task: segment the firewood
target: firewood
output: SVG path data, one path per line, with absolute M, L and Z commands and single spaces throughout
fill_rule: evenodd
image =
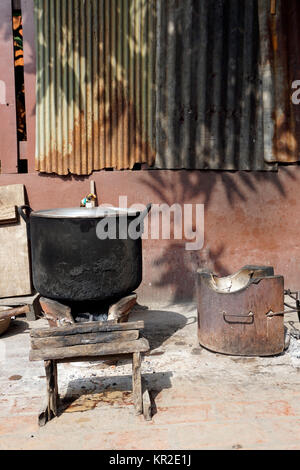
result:
M 0 312 L 0 320 L 6 319 L 9 318 L 20 315 L 29 313 L 29 307 L 27 304 L 26 306 L 15 308 L 13 308 Z
M 40 298 L 40 304 L 44 313 L 45 318 L 47 319 L 51 327 L 55 326 L 60 327 L 58 326 L 63 326 L 75 323 L 71 313 L 71 308 L 56 301 L 49 299 L 44 298 Z
M 118 322 L 122 323 L 122 321 L 126 321 L 130 312 L 136 303 L 137 301 L 137 296 L 138 295 L 135 294 L 128 296 L 121 299 L 121 300 L 114 304 L 110 306 L 108 314 L 108 321 L 112 321 L 114 320 Z

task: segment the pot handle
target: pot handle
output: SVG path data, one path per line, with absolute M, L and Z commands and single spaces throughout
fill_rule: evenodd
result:
M 16 209 L 18 210 L 18 214 L 19 214 L 28 226 L 29 223 L 29 218 L 32 211 L 33 211 L 30 206 L 26 205 L 22 205 L 24 206 L 20 206 Z M 29 215 L 26 214 L 26 211 L 29 212 Z
M 249 324 L 253 324 L 254 322 L 254 318 L 255 316 L 253 312 L 249 312 L 249 314 L 248 315 L 236 314 L 228 314 L 227 312 L 223 311 L 223 318 L 226 323 L 236 323 Z M 244 321 L 245 322 L 239 321 L 237 319 L 250 320 L 250 322 Z M 230 321 L 226 318 L 229 318 L 233 321 Z

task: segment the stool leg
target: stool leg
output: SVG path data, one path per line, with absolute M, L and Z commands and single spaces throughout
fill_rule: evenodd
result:
M 137 353 L 133 353 L 133 371 L 132 375 L 133 395 L 134 403 L 136 415 L 139 415 L 143 413 L 142 389 L 141 372 L 141 354 L 142 353 L 138 352 Z
M 151 421 L 152 417 L 152 408 L 150 396 L 149 391 L 148 391 L 146 382 L 143 378 L 142 381 L 142 389 L 143 393 L 142 397 L 143 401 L 143 414 L 146 421 Z
M 44 403 L 39 413 L 38 422 L 40 427 L 45 426 L 47 422 L 51 420 L 58 415 L 58 393 L 57 370 L 57 365 L 56 361 L 44 361 L 47 389 L 47 395 Z
M 57 363 L 53 360 L 43 362 L 45 365 L 46 380 L 47 384 L 47 400 L 46 407 L 47 405 L 46 418 L 46 422 L 49 421 L 58 415 L 58 393 L 57 370 Z

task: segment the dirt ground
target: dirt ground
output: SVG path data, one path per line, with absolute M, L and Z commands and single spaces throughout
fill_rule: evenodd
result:
M 45 381 L 43 363 L 29 362 L 29 329 L 47 326 L 44 320 L 28 323 L 23 319 L 14 321 L 10 329 L 0 340 L 0 449 L 95 449 L 128 450 L 152 449 L 163 450 L 212 449 L 300 449 L 300 403 L 299 396 L 300 374 L 300 341 L 292 339 L 289 350 L 282 355 L 270 358 L 244 358 L 214 354 L 201 348 L 197 341 L 196 307 L 193 303 L 181 305 L 152 306 L 147 309 L 137 306 L 129 320 L 145 319 L 145 336 L 150 340 L 151 353 L 144 357 L 142 372 L 146 379 L 153 403 L 154 419 L 150 422 L 134 415 L 131 390 L 131 366 L 128 361 L 66 364 L 58 366 L 59 391 L 63 399 L 63 414 L 42 428 L 38 428 L 37 417 L 45 395 Z M 297 314 L 290 314 L 284 321 L 294 320 L 297 328 Z

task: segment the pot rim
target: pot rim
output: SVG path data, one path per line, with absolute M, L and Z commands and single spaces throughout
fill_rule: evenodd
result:
M 123 216 L 136 217 L 140 215 L 140 211 L 110 206 L 100 206 L 93 208 L 80 207 L 70 208 L 60 208 L 47 210 L 43 210 L 35 211 L 31 213 L 31 217 L 53 218 L 56 219 L 64 218 L 71 219 L 101 218 L 108 217 L 119 217 Z

